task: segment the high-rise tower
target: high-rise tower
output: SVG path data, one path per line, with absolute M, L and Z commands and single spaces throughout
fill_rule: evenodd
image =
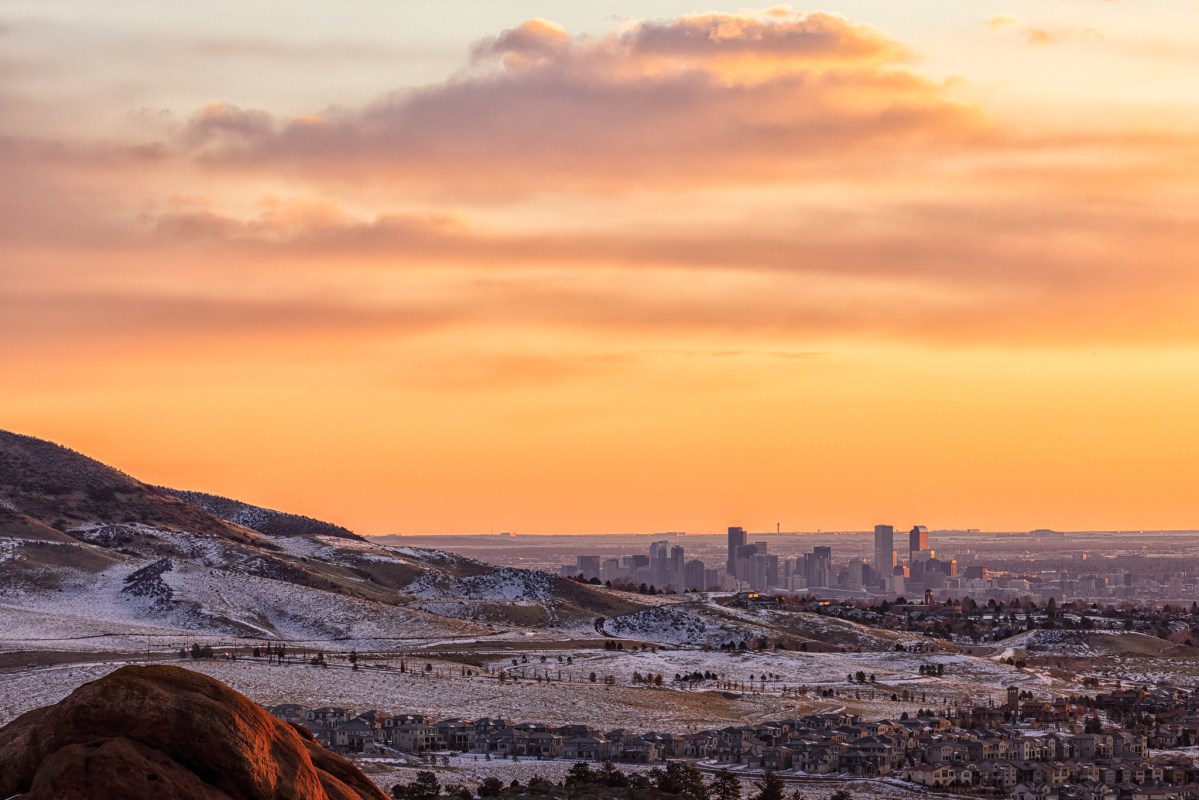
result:
M 730 575 L 736 576 L 736 568 L 737 548 L 746 544 L 747 540 L 747 536 L 743 527 L 728 527 L 728 549 L 727 572 Z
M 890 525 L 876 525 L 874 529 L 874 566 L 877 573 L 881 575 L 890 575 L 896 563 L 896 554 L 894 544 L 894 527 Z
M 929 537 L 927 527 L 918 525 L 912 528 L 909 535 L 909 560 L 913 560 L 917 552 L 925 552 L 929 550 Z

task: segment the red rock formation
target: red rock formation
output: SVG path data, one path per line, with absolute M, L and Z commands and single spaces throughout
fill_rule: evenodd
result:
M 166 800 L 386 800 L 386 796 L 348 761 L 317 744 L 307 732 L 275 719 L 259 706 L 218 681 L 183 668 L 157 666 L 127 666 L 95 682 L 83 685 L 60 703 L 26 713 L 0 731 L 0 798 L 19 796 L 24 800 Z

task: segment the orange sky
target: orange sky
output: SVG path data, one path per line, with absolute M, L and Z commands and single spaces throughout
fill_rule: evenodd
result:
M 1012 2 L 941 13 L 940 4 L 868 2 L 701 13 L 683 3 L 569 3 L 465 4 L 462 24 L 371 0 L 356 17 L 321 22 L 321 3 L 301 2 L 281 27 L 282 6 L 221 3 L 225 17 L 125 0 L 107 4 L 20 1 L 0 12 L 0 388 L 0 427 L 56 440 L 152 482 L 208 491 L 344 523 L 364 533 L 703 531 L 723 528 L 864 529 L 878 521 L 917 520 L 932 527 L 1198 528 L 1199 399 L 1199 99 L 1193 2 Z

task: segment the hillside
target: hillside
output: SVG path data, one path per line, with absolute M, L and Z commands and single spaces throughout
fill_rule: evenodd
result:
M 142 483 L 120 471 L 60 445 L 7 431 L 0 431 L 0 506 L 48 528 L 63 532 L 88 524 L 141 524 L 167 530 L 183 530 L 217 536 L 236 541 L 250 541 L 247 531 L 230 524 L 204 509 Z
M 745 642 L 749 648 L 762 644 L 770 647 L 779 646 L 787 650 L 826 651 L 893 651 L 897 643 L 939 647 L 923 637 L 887 631 L 835 618 L 802 612 L 768 609 L 751 610 L 731 607 L 702 596 L 681 603 L 645 609 L 606 619 L 601 626 L 604 634 L 666 645 L 696 645 L 712 648 Z
M 1117 656 L 1141 656 L 1159 658 L 1183 655 L 1192 657 L 1197 652 L 1195 648 L 1177 644 L 1156 637 L 1130 631 L 1102 630 L 1049 630 L 1037 629 L 1021 633 L 996 643 L 1003 655 L 1019 652 L 1032 656 L 1078 658 L 1107 658 Z
M 5 640 L 22 646 L 100 649 L 192 638 L 240 636 L 310 642 L 344 641 L 363 648 L 388 649 L 403 641 L 502 635 L 507 630 L 540 627 L 589 630 L 596 616 L 633 612 L 643 606 L 633 597 L 532 571 L 505 569 L 439 551 L 377 545 L 340 526 L 212 495 L 154 487 L 60 445 L 10 433 L 0 433 L 0 608 L 6 616 Z
M 223 520 L 267 535 L 286 536 L 318 535 L 361 540 L 361 538 L 348 529 L 341 526 L 304 516 L 256 506 L 216 495 L 199 492 L 179 490 L 163 487 L 154 487 L 158 491 L 170 495 L 211 513 Z

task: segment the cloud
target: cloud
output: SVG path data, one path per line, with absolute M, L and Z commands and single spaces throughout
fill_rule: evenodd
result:
M 1009 30 L 1014 31 L 1029 44 L 1034 45 L 1058 44 L 1073 41 L 1092 42 L 1104 39 L 1103 33 L 1095 28 L 1079 26 L 1037 26 L 1023 23 L 1018 17 L 1006 14 L 998 14 L 989 18 L 985 24 L 990 28 L 1001 31 Z
M 840 17 L 823 13 L 799 14 L 776 8 L 773 13 L 761 17 L 712 13 L 686 16 L 671 21 L 644 23 L 623 35 L 621 41 L 635 57 L 646 59 L 664 58 L 678 61 L 680 65 L 704 68 L 730 60 L 746 60 L 765 64 L 772 72 L 787 64 L 884 63 L 906 60 L 908 52 L 901 45 L 866 26 L 853 24 Z
M 307 65 L 314 63 L 371 61 L 376 62 L 401 63 L 414 60 L 422 55 L 411 47 L 394 46 L 364 39 L 360 40 L 331 39 L 297 42 L 284 38 L 227 36 L 223 37 L 206 37 L 187 42 L 186 46 L 205 58 L 237 58 L 288 62 Z
M 478 61 L 494 57 L 501 57 L 509 69 L 522 69 L 534 67 L 546 60 L 561 55 L 570 49 L 570 37 L 560 25 L 551 21 L 535 18 L 524 22 L 516 28 L 507 30 L 496 37 L 479 43 L 473 48 L 473 58 Z
M 1199 290 L 1187 256 L 1197 243 L 1185 210 L 1199 157 L 1188 130 L 1152 131 L 1113 117 L 1109 124 L 1048 129 L 1039 118 L 999 125 L 976 108 L 949 100 L 954 88 L 912 72 L 908 50 L 879 32 L 834 16 L 779 9 L 743 14 L 707 14 L 634 24 L 602 37 L 573 37 L 551 22 L 533 19 L 477 44 L 468 70 L 450 80 L 354 109 L 330 110 L 292 121 L 226 103 L 211 103 L 180 123 L 148 111 L 149 126 L 177 129 L 167 144 L 0 141 L 3 281 L 30 301 L 4 308 L 11 342 L 181 341 L 199 346 L 207 335 L 273 342 L 320 333 L 385 338 L 452 329 L 508 331 L 517 328 L 602 334 L 892 338 L 953 343 L 1199 338 L 1179 303 Z M 992 18 L 992 28 L 1018 28 L 1019 20 Z
M 270 114 L 259 110 L 247 110 L 227 103 L 212 103 L 200 109 L 190 117 L 179 136 L 180 140 L 190 148 L 200 148 L 211 145 L 235 146 L 242 141 L 257 141 L 275 134 L 275 124 Z
M 908 70 L 906 49 L 877 31 L 831 15 L 774 12 L 769 14 L 709 14 L 634 24 L 621 32 L 598 38 L 570 38 L 557 24 L 534 19 L 475 46 L 473 69 L 445 83 L 395 94 L 360 109 L 332 110 L 298 119 L 276 121 L 263 112 L 213 104 L 194 115 L 179 141 L 217 166 L 282 173 L 307 181 L 380 183 L 443 194 L 516 196 L 533 192 L 647 190 L 789 181 L 846 165 L 845 153 L 858 152 L 876 168 L 924 144 L 953 145 L 979 135 L 987 126 L 978 110 L 952 101 L 945 86 Z
M 122 354 L 189 356 L 205 352 L 222 352 L 231 347 L 247 352 L 299 346 L 306 342 L 328 342 L 365 336 L 401 336 L 417 334 L 453 323 L 461 309 L 442 308 L 426 303 L 378 303 L 299 292 L 271 297 L 248 296 L 227 291 L 204 293 L 197 286 L 186 292 L 168 291 L 155 287 L 111 287 L 89 290 L 50 286 L 16 295 L 0 295 L 0 351 L 9 360 L 40 359 L 52 355 L 73 359 L 89 357 L 109 358 Z

